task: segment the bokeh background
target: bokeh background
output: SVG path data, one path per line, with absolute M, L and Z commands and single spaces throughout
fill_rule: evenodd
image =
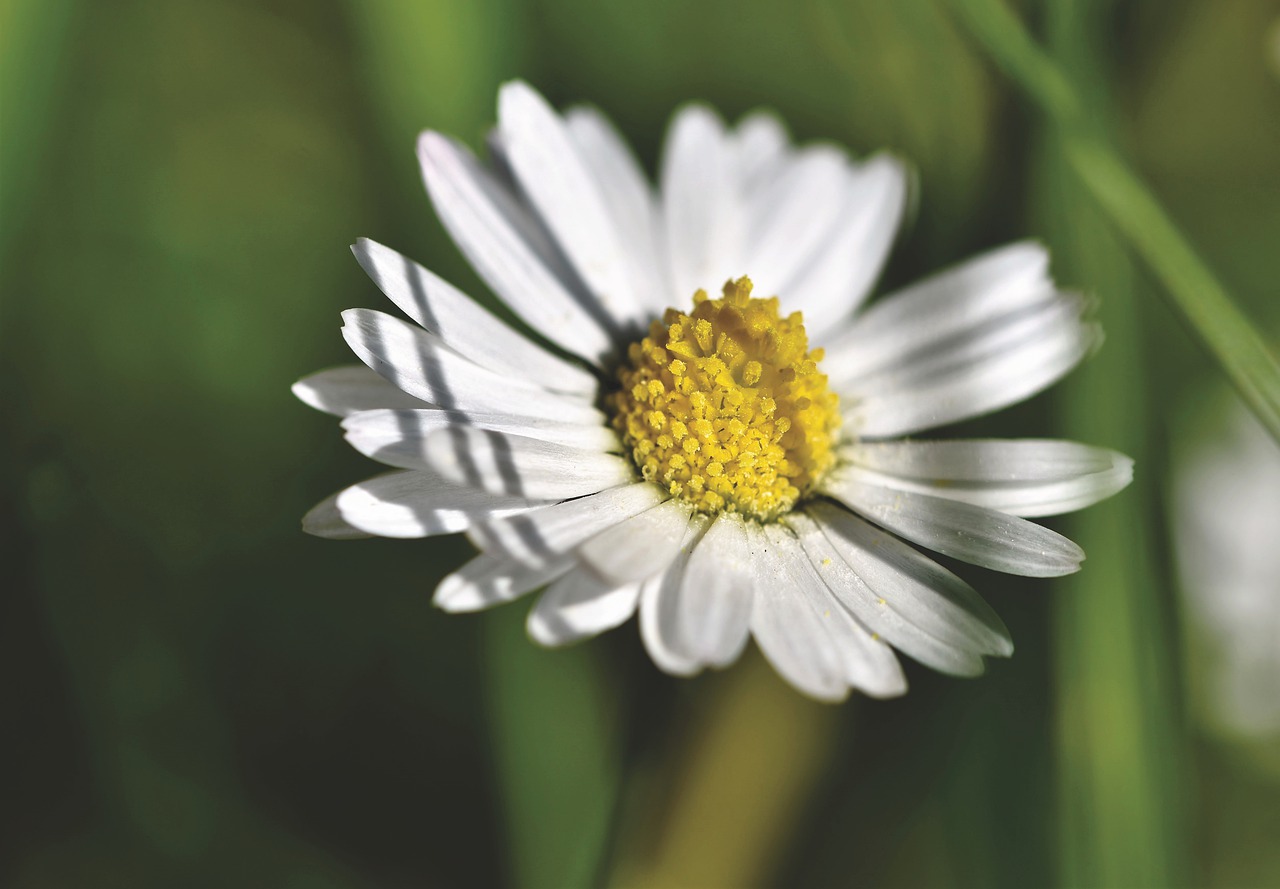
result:
M 577 0 L 6 0 L 0 4 L 0 545 L 1 884 L 8 886 L 522 886 L 1247 887 L 1280 885 L 1280 722 L 1274 717 L 1280 690 L 1280 592 L 1258 571 L 1244 621 L 1221 621 L 1213 554 L 1182 553 L 1175 532 L 1211 493 L 1180 496 L 1179 478 L 1242 424 L 1217 370 L 1167 308 L 1157 284 L 1078 184 L 1042 118 L 989 62 L 943 0 L 650 0 L 647 4 Z M 340 309 L 384 304 L 346 248 L 369 235 L 411 255 L 475 294 L 484 291 L 433 219 L 414 161 L 414 135 L 427 126 L 481 143 L 502 80 L 524 76 L 558 104 L 589 100 L 611 114 L 652 171 L 671 109 L 691 97 L 710 100 L 731 117 L 761 105 L 778 109 L 800 139 L 832 138 L 862 153 L 888 145 L 916 163 L 921 186 L 918 212 L 885 274 L 888 287 L 987 247 L 1034 234 L 1050 244 L 1057 279 L 1097 297 L 1108 340 L 1102 351 L 1052 392 L 954 434 L 1065 436 L 1119 449 L 1138 458 L 1136 483 L 1116 499 L 1056 523 L 1090 553 L 1082 574 L 1050 582 L 961 569 L 1008 621 L 1019 651 L 975 681 L 948 679 L 908 665 L 912 691 L 900 701 L 816 705 L 783 686 L 753 653 L 728 672 L 675 681 L 650 665 L 632 624 L 571 650 L 541 651 L 523 638 L 523 605 L 475 616 L 446 616 L 429 606 L 434 583 L 470 555 L 464 540 L 331 542 L 303 536 L 297 520 L 312 503 L 375 470 L 344 445 L 335 422 L 296 403 L 288 385 L 305 372 L 350 360 L 338 334 Z M 1109 132 L 1255 324 L 1280 334 L 1280 4 L 1266 0 L 1046 0 L 1019 6 L 1029 26 L 1075 81 L 1097 126 Z M 1224 625 L 1252 627 L 1260 657 L 1233 719 L 1214 704 L 1235 684 Z M 1239 451 L 1226 452 L 1239 500 L 1257 488 Z M 1280 542 L 1254 517 L 1248 553 Z M 1275 444 L 1260 437 L 1251 453 L 1275 460 Z M 1236 502 L 1215 513 L 1230 535 Z

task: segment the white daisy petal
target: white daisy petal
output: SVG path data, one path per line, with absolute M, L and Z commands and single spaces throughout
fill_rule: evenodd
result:
M 481 277 L 522 320 L 544 337 L 569 352 L 597 362 L 614 352 L 613 319 L 569 287 L 541 256 L 533 221 L 520 217 L 526 213 L 500 183 L 477 162 L 466 149 L 439 133 L 425 132 L 419 140 L 419 156 L 426 184 L 440 220 Z
M 733 134 L 733 141 L 737 150 L 739 172 L 743 185 L 749 192 L 765 185 L 776 175 L 779 168 L 789 155 L 789 139 L 785 125 L 776 114 L 763 110 L 757 110 L 745 116 L 739 123 Z
M 550 390 L 570 392 L 594 398 L 598 389 L 597 379 L 584 369 L 553 355 L 507 325 L 450 284 L 401 254 L 372 240 L 361 238 L 352 247 L 353 253 L 371 279 L 402 311 L 461 355 L 491 370 L 515 375 Z
M 565 446 L 526 437 L 466 426 L 453 426 L 436 432 L 426 438 L 422 453 L 428 465 L 455 484 L 473 486 L 492 493 L 551 500 L 556 500 L 582 496 L 631 482 L 635 474 L 630 462 L 616 455 Z
M 405 392 L 439 407 L 457 410 L 525 416 L 553 417 L 561 421 L 600 425 L 606 418 L 586 401 L 573 396 L 550 392 L 516 377 L 501 375 L 463 358 L 430 333 L 384 313 L 354 308 L 343 313 L 344 325 L 342 334 L 354 352 L 369 366 Z
M 687 523 L 674 556 L 661 572 L 650 576 L 641 587 L 639 608 L 641 636 L 649 655 L 661 669 L 674 675 L 687 676 L 698 671 L 700 664 L 686 645 L 681 634 L 678 610 L 678 598 L 684 583 L 684 576 L 691 553 L 710 522 L 704 515 L 696 514 Z
M 1017 312 L 1007 314 L 968 331 L 957 334 L 945 340 L 932 342 L 917 352 L 901 354 L 897 359 L 851 377 L 840 376 L 833 380 L 834 385 L 853 390 L 864 396 L 891 395 L 909 389 L 921 389 L 948 381 L 967 368 L 1020 351 L 1044 350 L 1056 339 L 1079 329 L 1085 305 L 1081 299 L 1072 295 L 1054 293 L 1050 297 Z
M 849 407 L 844 417 L 847 430 L 868 438 L 900 436 L 987 414 L 1034 396 L 1060 379 L 1093 350 L 1101 339 L 1098 326 L 1079 322 L 1077 305 L 1063 300 L 1003 326 L 993 326 L 942 349 L 897 376 L 849 383 L 845 389 Z
M 903 354 L 893 361 L 851 377 L 838 377 L 834 384 L 873 397 L 883 393 L 896 394 L 903 390 L 922 389 L 950 380 L 968 368 L 1018 353 L 1052 349 L 1059 340 L 1078 335 L 1086 306 L 1083 299 L 1067 293 L 1054 293 L 1035 304 L 937 342 L 930 343 L 919 352 Z
M 1119 461 L 1127 459 L 1113 451 L 1070 441 L 1051 439 L 961 439 L 957 440 L 925 441 L 917 440 L 862 442 L 841 449 L 840 454 L 856 465 L 880 472 L 914 479 L 965 482 L 1011 482 L 1056 481 L 1108 471 Z
M 805 556 L 790 549 L 781 549 L 774 545 L 759 526 L 747 524 L 749 545 L 759 566 L 751 619 L 752 633 L 766 658 L 786 680 L 807 694 L 822 700 L 835 701 L 844 699 L 848 692 L 843 659 L 820 616 L 794 578 L 804 569 Z
M 618 236 L 627 247 L 626 252 L 636 284 L 636 294 L 652 318 L 658 316 L 672 301 L 667 289 L 669 276 L 664 248 L 660 247 L 660 221 L 653 191 L 636 159 L 614 127 L 600 111 L 592 107 L 578 106 L 565 113 L 565 123 L 583 161 L 590 171 L 611 214 Z
M 455 140 L 454 145 L 474 167 L 478 183 L 488 190 L 489 198 L 523 240 L 523 244 L 576 302 L 599 320 L 607 330 L 614 330 L 615 320 L 600 307 L 543 221 L 529 204 L 507 155 L 508 151 L 501 128 L 494 125 L 486 135 L 487 164 L 476 160 L 465 146 Z M 425 132 L 420 138 L 419 146 L 425 136 Z
M 302 402 L 318 410 L 338 416 L 347 416 L 356 412 L 381 408 L 425 408 L 429 404 L 399 389 L 367 366 L 362 364 L 337 367 L 308 375 L 293 384 L 292 391 Z
M 516 515 L 544 504 L 523 497 L 495 495 L 478 489 L 458 486 L 428 472 L 400 471 L 375 477 L 345 489 L 337 495 L 336 505 L 342 519 L 352 526 L 370 534 L 387 537 L 416 538 L 463 531 L 478 522 Z
M 876 155 L 855 168 L 851 182 L 842 189 L 846 203 L 833 235 L 809 264 L 789 285 L 787 297 L 792 305 L 802 307 L 810 335 L 816 342 L 821 342 L 865 300 L 882 270 L 900 226 L 908 195 L 908 178 L 906 169 L 900 161 L 888 155 Z
M 654 507 L 668 499 L 668 495 L 654 484 L 645 482 L 622 486 L 525 513 L 515 518 L 491 522 L 471 528 L 469 535 L 475 545 L 485 551 L 494 551 L 520 563 L 534 566 L 546 564 L 591 537 L 643 511 Z
M 853 465 L 839 470 L 842 476 L 891 489 L 928 494 L 1025 517 L 1056 515 L 1087 507 L 1123 489 L 1132 479 L 1132 460 L 1115 452 L 1066 441 L 1026 440 L 961 440 L 929 442 L 903 441 L 862 443 L 843 450 L 842 455 Z
M 642 328 L 645 315 L 625 247 L 589 167 L 584 163 L 563 121 L 540 94 L 520 80 L 505 84 L 499 94 L 499 122 L 504 150 L 523 191 L 602 307 L 624 327 Z
M 1042 245 L 1034 242 L 1017 242 L 991 251 L 929 277 L 916 284 L 886 296 L 863 312 L 845 333 L 825 345 L 824 370 L 834 379 L 851 380 L 904 359 L 1003 317 L 1052 299 L 1056 293 L 1048 272 L 1048 254 Z
M 840 657 L 844 679 L 851 686 L 876 697 L 888 697 L 902 694 L 906 689 L 906 682 L 896 658 L 888 646 L 871 636 L 838 602 L 819 575 L 797 538 L 785 527 L 775 524 L 764 527 L 765 537 L 791 568 L 790 577 L 816 614 Z
M 662 209 L 672 277 L 672 291 L 678 299 L 689 299 L 698 288 L 715 294 L 727 278 L 748 274 L 748 269 L 738 267 L 744 260 L 743 214 L 735 147 L 731 144 L 719 117 L 706 106 L 692 105 L 679 110 L 669 129 L 663 152 L 661 176 Z
M 578 554 L 603 579 L 616 584 L 643 580 L 664 569 L 676 555 L 690 520 L 691 507 L 683 501 L 669 500 L 664 503 L 625 520 L 590 539 L 578 548 Z
M 426 453 L 426 438 L 440 430 L 460 426 L 522 436 L 569 447 L 602 452 L 620 450 L 616 434 L 605 426 L 564 423 L 533 418 L 438 409 L 401 411 L 385 410 L 366 411 L 351 415 L 342 424 L 349 443 L 363 454 L 386 464 L 409 469 L 424 469 L 430 466 Z
M 636 609 L 641 586 L 638 582 L 619 585 L 601 579 L 585 566 L 579 566 L 552 584 L 540 598 L 529 614 L 526 626 L 530 637 L 544 646 L 554 647 L 578 641 L 616 627 L 630 618 Z
M 967 584 L 909 546 L 842 509 L 821 502 L 808 507 L 813 516 L 797 511 L 787 518 L 813 564 L 833 594 L 863 625 L 918 661 L 940 671 L 958 675 L 980 675 L 983 671 L 982 654 L 1009 655 L 1013 647 L 1004 624 Z
M 480 610 L 513 600 L 549 583 L 567 572 L 575 564 L 571 558 L 562 558 L 540 566 L 528 566 L 487 553 L 481 553 L 441 581 L 434 594 L 433 603 L 447 612 L 467 612 Z
M 831 600 L 828 627 L 842 656 L 845 667 L 845 678 L 851 687 L 874 698 L 891 698 L 905 694 L 908 687 L 901 665 L 891 647 L 862 628 L 854 618 L 837 603 Z
M 302 521 L 302 527 L 305 533 L 330 539 L 357 539 L 368 538 L 372 535 L 348 523 L 342 516 L 337 507 L 338 494 L 334 494 L 322 501 L 305 514 Z
M 842 151 L 826 144 L 802 149 L 778 171 L 777 178 L 749 196 L 747 212 L 749 221 L 748 244 L 749 274 L 760 296 L 779 295 L 786 309 L 812 309 L 812 304 L 793 300 L 790 286 L 812 263 L 819 249 L 833 238 L 845 212 L 849 191 L 848 159 Z
M 745 523 L 737 513 L 721 513 L 710 526 L 691 555 L 676 598 L 675 619 L 683 648 L 698 662 L 717 668 L 726 666 L 738 658 L 749 637 L 751 609 L 755 591 L 756 566 L 749 548 Z
M 1012 574 L 1043 577 L 1064 575 L 1078 571 L 1085 554 L 1076 544 L 1052 530 L 1005 513 L 928 495 L 887 489 L 854 481 L 838 473 L 823 482 L 821 490 L 878 524 L 900 536 L 940 553 L 968 562 Z

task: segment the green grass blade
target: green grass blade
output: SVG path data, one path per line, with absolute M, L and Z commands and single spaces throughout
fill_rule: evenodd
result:
M 1223 287 L 1199 258 L 1134 172 L 1105 144 L 1087 138 L 1071 139 L 1066 146 L 1067 161 L 1116 226 L 1143 257 L 1163 283 L 1167 297 L 1222 366 L 1246 402 L 1275 438 L 1280 439 L 1280 365 L 1257 331 L 1237 309 Z
M 1064 528 L 1089 554 L 1083 571 L 1055 584 L 1053 606 L 1058 859 L 1061 886 L 1177 886 L 1184 873 L 1176 699 L 1164 620 L 1169 587 L 1162 575 L 1147 504 L 1155 497 L 1154 456 L 1144 431 L 1150 395 L 1143 383 L 1143 355 L 1136 347 L 1143 324 L 1137 275 L 1125 251 L 1104 229 L 1099 208 L 1077 187 L 1068 160 L 1052 142 L 1039 153 L 1037 201 L 1041 206 L 1037 227 L 1053 246 L 1055 276 L 1073 283 L 1084 282 L 1103 297 L 1098 314 L 1109 336 L 1108 345 L 1074 374 L 1060 395 L 1061 434 L 1115 447 L 1136 458 L 1139 469 L 1133 488 L 1071 520 Z
M 1135 458 L 1140 468 L 1132 490 L 1071 520 L 1067 530 L 1090 554 L 1084 572 L 1063 580 L 1054 602 L 1058 816 L 1058 876 L 1063 886 L 1179 886 L 1188 878 L 1182 734 L 1179 729 L 1176 673 L 1166 626 L 1169 584 L 1162 574 L 1154 522 L 1147 505 L 1155 501 L 1157 452 L 1145 429 L 1153 410 L 1141 346 L 1147 302 L 1129 254 L 1107 229 L 1104 208 L 1078 182 L 1079 171 L 1060 127 L 1045 134 L 1036 160 L 1040 225 L 1054 247 L 1055 275 L 1100 294 L 1099 317 L 1112 342 L 1075 374 L 1060 396 L 1063 433 L 1120 448 Z M 1080 98 L 1088 105 L 1100 145 L 1111 117 L 1109 61 L 1098 49 L 1112 0 L 1051 0 L 1048 9 L 1048 43 L 1056 61 L 1071 77 Z
M 952 0 L 960 19 L 997 65 L 1043 109 L 1060 130 L 1069 165 L 1112 222 L 1165 285 L 1161 292 L 1207 349 L 1275 439 L 1280 442 L 1280 362 L 1178 230 L 1153 195 L 1108 142 L 1097 135 L 1097 121 L 1085 116 L 1077 86 L 1035 42 L 1015 15 L 999 0 Z

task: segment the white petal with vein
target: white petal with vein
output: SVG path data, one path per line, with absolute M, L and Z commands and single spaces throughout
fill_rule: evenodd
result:
M 433 603 L 447 612 L 466 612 L 480 610 L 515 599 L 556 579 L 573 567 L 573 560 L 565 557 L 541 566 L 528 566 L 487 553 L 481 553 L 441 581 L 434 594 Z
M 758 525 L 747 524 L 749 547 L 757 561 L 759 572 L 751 619 L 752 633 L 766 658 L 785 679 L 807 694 L 822 700 L 835 701 L 844 699 L 848 692 L 844 662 L 818 611 L 812 607 L 807 596 L 794 578 L 803 568 L 803 555 L 780 549 L 767 539 L 765 533 Z
M 773 179 L 781 165 L 789 155 L 789 138 L 785 125 L 776 114 L 765 110 L 758 110 L 745 115 L 735 129 L 732 135 L 738 158 L 738 168 L 743 186 L 749 191 L 762 187 Z
M 928 495 L 888 489 L 859 482 L 837 472 L 823 482 L 821 490 L 883 527 L 907 539 L 940 553 L 995 570 L 1027 576 L 1060 576 L 1078 571 L 1085 554 L 1076 544 L 1052 530 L 1006 513 Z
M 515 377 L 501 375 L 475 364 L 444 345 L 439 338 L 395 317 L 371 310 L 353 309 L 342 313 L 345 324 L 342 333 L 352 349 L 366 364 L 400 388 L 418 398 L 444 408 L 521 416 L 554 417 L 564 421 L 600 424 L 604 422 L 604 416 L 586 401 L 574 396 L 549 392 Z
M 503 85 L 499 95 L 499 125 L 506 156 L 524 192 L 600 305 L 618 322 L 639 327 L 645 315 L 625 248 L 595 179 L 582 158 L 563 121 L 542 96 L 522 81 L 513 81 Z
M 305 533 L 330 539 L 362 539 L 373 536 L 352 525 L 343 518 L 337 506 L 338 494 L 334 494 L 322 501 L 305 514 L 302 521 L 302 527 Z
M 1121 456 L 1107 449 L 1064 440 L 1029 439 L 968 439 L 925 441 L 910 440 L 860 443 L 841 450 L 841 455 L 861 467 L 893 475 L 924 480 L 946 480 L 966 482 L 1017 482 L 1056 481 L 1110 470 Z
M 814 504 L 809 510 L 814 515 L 796 512 L 787 518 L 816 569 L 837 599 L 867 628 L 918 661 L 937 670 L 958 675 L 978 675 L 983 671 L 982 654 L 1008 655 L 1013 647 L 1003 623 L 966 583 L 896 538 L 842 509 L 828 504 Z
M 694 105 L 680 109 L 671 123 L 663 151 L 661 187 L 667 251 L 670 258 L 673 294 L 677 300 L 689 300 L 697 289 L 705 289 L 712 297 L 718 296 L 725 281 L 751 272 L 741 266 L 745 260 L 744 219 L 735 150 L 719 117 L 706 106 Z
M 785 309 L 805 311 L 806 322 L 813 306 L 794 300 L 790 286 L 818 257 L 818 253 L 836 234 L 851 194 L 848 156 L 833 146 L 819 145 L 803 148 L 784 164 L 776 179 L 748 196 L 748 238 L 749 274 L 755 286 L 755 295 L 763 297 L 778 295 Z
M 791 305 L 804 311 L 807 329 L 812 340 L 819 345 L 865 300 L 882 270 L 898 231 L 908 195 L 908 178 L 904 164 L 888 155 L 876 155 L 857 166 L 844 190 L 846 202 L 832 238 L 823 245 L 807 268 L 791 283 L 787 297 Z
M 1056 515 L 1084 508 L 1110 496 L 1127 486 L 1132 478 L 1132 460 L 1121 455 L 1096 448 L 1078 447 L 1103 464 L 1103 470 L 1063 475 L 1060 467 L 1048 461 L 1038 466 L 1029 465 L 1039 441 L 984 442 L 987 448 L 963 448 L 975 461 L 971 468 L 956 466 L 961 478 L 941 473 L 930 474 L 924 466 L 913 475 L 881 472 L 858 465 L 859 455 L 848 456 L 853 465 L 838 470 L 842 478 L 889 489 L 929 495 L 1024 517 Z M 874 460 L 876 446 L 886 444 L 910 453 L 917 444 L 926 461 L 948 451 L 947 458 L 955 459 L 962 446 L 978 444 L 970 442 L 892 442 L 863 444 L 858 451 Z M 1002 466 L 998 457 L 1016 450 L 1025 461 L 1021 478 L 1009 477 L 1018 473 L 1013 460 Z M 978 465 L 987 465 L 990 478 L 981 478 Z M 1064 446 L 1069 442 L 1043 443 Z M 938 445 L 953 445 L 958 447 L 942 448 Z
M 578 555 L 603 579 L 615 583 L 641 581 L 664 569 L 676 555 L 690 520 L 691 507 L 683 501 L 673 499 L 623 521 L 579 546 Z
M 605 116 L 596 108 L 580 106 L 570 109 L 565 116 L 565 122 L 583 160 L 591 172 L 609 209 L 619 236 L 626 246 L 626 254 L 637 285 L 637 295 L 652 317 L 657 317 L 674 299 L 669 290 L 669 276 L 665 248 L 661 246 L 660 225 L 656 198 L 644 172 L 625 142 Z
M 635 474 L 631 463 L 622 457 L 474 427 L 456 426 L 435 432 L 426 439 L 423 453 L 426 463 L 445 478 L 459 485 L 475 486 L 488 492 L 540 499 L 556 500 L 582 496 L 631 482 Z
M 491 370 L 515 375 L 547 389 L 577 393 L 593 398 L 598 387 L 595 377 L 581 367 L 553 355 L 510 327 L 450 284 L 401 254 L 372 240 L 361 238 L 351 249 L 371 279 L 402 311 L 462 355 Z
M 578 566 L 553 583 L 539 599 L 527 618 L 527 629 L 531 637 L 541 644 L 554 647 L 583 639 L 620 625 L 635 612 L 640 590 L 640 583 L 617 584 L 601 579 L 585 566 Z
M 699 662 L 715 667 L 724 667 L 738 658 L 749 637 L 751 608 L 755 593 L 756 567 L 749 548 L 745 523 L 737 513 L 722 513 L 715 520 L 694 549 L 685 571 L 676 602 L 675 617 L 684 648 Z
M 1048 274 L 1048 254 L 1042 245 L 1032 242 L 1018 242 L 982 254 L 882 298 L 866 310 L 841 336 L 826 344 L 825 369 L 839 379 L 853 378 L 898 361 L 933 343 L 941 342 L 1053 297 L 1055 290 Z
M 994 327 L 976 334 L 971 340 L 936 354 L 896 379 L 888 378 L 864 385 L 858 381 L 842 384 L 842 404 L 849 405 L 844 417 L 847 430 L 870 439 L 901 436 L 976 417 L 1025 400 L 1060 380 L 1100 343 L 1100 330 L 1096 325 L 1080 323 L 1073 308 L 1067 312 L 1050 311 L 1042 317 L 1027 319 L 1036 324 L 1036 329 L 1018 330 Z
M 366 365 L 360 364 L 338 367 L 313 373 L 297 381 L 292 388 L 294 395 L 308 405 L 318 410 L 338 416 L 347 416 L 356 412 L 382 408 L 401 408 L 408 409 L 429 407 L 428 403 L 412 396 L 396 387 Z
M 460 426 L 522 436 L 564 446 L 602 452 L 618 450 L 620 446 L 614 433 L 605 426 L 564 423 L 532 418 L 439 409 L 401 411 L 381 410 L 359 412 L 349 417 L 342 423 L 348 443 L 367 456 L 393 466 L 414 469 L 427 468 L 430 464 L 427 458 L 426 439 L 438 431 Z
M 536 225 L 502 183 L 480 165 L 465 148 L 441 134 L 428 131 L 420 137 L 418 151 L 426 184 L 439 218 L 476 271 L 513 312 L 544 337 L 569 352 L 597 362 L 614 351 L 612 319 L 584 302 L 589 298 L 577 292 L 551 266 L 538 248 Z
M 677 599 L 684 582 L 684 575 L 691 552 L 710 521 L 702 514 L 694 514 L 686 526 L 676 555 L 661 573 L 653 575 L 645 581 L 640 591 L 639 613 L 641 637 L 650 656 L 661 669 L 674 675 L 688 676 L 698 671 L 700 665 L 686 645 L 679 631 Z
M 766 527 L 766 535 L 770 542 L 782 552 L 793 569 L 791 577 L 805 595 L 810 605 L 817 613 L 840 656 L 843 664 L 845 681 L 852 687 L 876 697 L 889 697 L 903 694 L 906 690 L 906 681 L 896 657 L 888 646 L 859 625 L 851 613 L 844 608 L 828 588 L 797 539 L 787 530 L 777 525 Z
M 400 471 L 375 477 L 345 489 L 337 497 L 336 506 L 342 518 L 351 525 L 371 534 L 388 537 L 415 538 L 463 531 L 478 522 L 515 515 L 544 504 L 523 497 L 495 495 L 478 489 L 458 486 L 428 472 Z
M 473 527 L 468 534 L 481 550 L 500 552 L 508 558 L 530 565 L 546 564 L 591 537 L 643 511 L 654 507 L 668 499 L 668 495 L 656 485 L 644 482 L 617 487 L 588 496 L 555 504 L 512 518 Z

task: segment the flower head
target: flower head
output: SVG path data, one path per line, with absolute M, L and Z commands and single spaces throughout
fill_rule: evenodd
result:
M 440 584 L 434 601 L 450 612 L 489 607 L 545 587 L 528 618 L 529 633 L 542 644 L 561 645 L 615 627 L 637 612 L 644 643 L 660 668 L 681 675 L 732 663 L 752 636 L 785 679 L 812 696 L 835 701 L 854 688 L 883 697 L 906 690 L 893 648 L 946 673 L 976 676 L 986 656 L 1012 653 L 1007 628 L 969 585 L 909 544 L 1005 572 L 1046 577 L 1076 571 L 1084 555 L 1073 542 L 1026 519 L 1079 509 L 1123 489 L 1131 477 L 1131 461 L 1110 451 L 1057 440 L 905 440 L 905 436 L 1002 408 L 1039 392 L 1072 369 L 1100 340 L 1079 299 L 1054 287 L 1043 248 L 1030 242 L 1000 248 L 860 309 L 880 271 L 907 203 L 906 170 L 888 155 L 857 161 L 833 145 L 794 147 L 775 117 L 755 113 L 731 129 L 702 105 L 683 109 L 671 123 L 656 195 L 620 137 L 597 111 L 577 107 L 560 116 L 531 87 L 516 81 L 503 87 L 488 163 L 444 135 L 427 131 L 418 142 L 424 177 L 438 216 L 481 277 L 529 331 L 518 331 L 424 268 L 379 244 L 361 239 L 352 249 L 376 283 L 414 323 L 368 309 L 344 312 L 344 337 L 363 364 L 317 373 L 294 385 L 301 400 L 342 417 L 348 440 L 360 451 L 399 470 L 350 487 L 309 512 L 303 526 L 320 535 L 417 537 L 465 531 L 481 553 Z

